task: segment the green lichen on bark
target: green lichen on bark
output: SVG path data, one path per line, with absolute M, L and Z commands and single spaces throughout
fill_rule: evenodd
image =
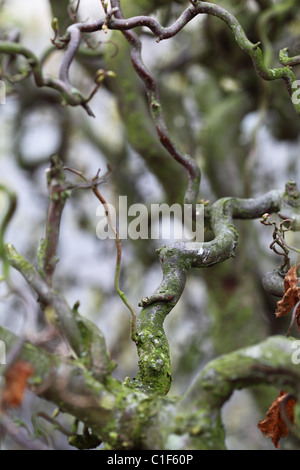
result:
M 289 390 L 297 395 L 300 376 L 298 366 L 291 361 L 291 356 L 294 350 L 291 340 L 280 336 L 270 338 L 251 347 L 244 348 L 213 360 L 201 371 L 192 385 L 181 398 L 176 397 L 168 398 L 133 390 L 108 375 L 103 383 L 96 380 L 83 366 L 79 366 L 76 361 L 64 359 L 52 355 L 33 345 L 25 343 L 20 354 L 21 358 L 30 362 L 34 368 L 34 375 L 31 379 L 29 385 L 32 391 L 58 405 L 62 411 L 70 414 L 85 424 L 92 432 L 94 438 L 102 441 L 107 449 L 139 449 L 214 450 L 225 448 L 224 440 L 225 436 L 220 417 L 221 408 L 235 390 L 263 383 L 269 383 Z M 5 329 L 0 328 L 0 338 L 7 344 L 8 353 L 19 340 Z M 41 389 L 36 385 L 45 382 L 48 386 Z M 66 382 L 63 390 L 60 385 L 62 378 Z M 1 373 L 4 366 L 0 366 Z
M 127 382 L 128 385 L 137 389 L 140 389 L 150 394 L 157 394 L 163 396 L 167 394 L 170 388 L 172 378 L 171 371 L 169 345 L 164 331 L 163 324 L 165 317 L 168 312 L 168 306 L 158 306 L 155 310 L 155 315 L 153 315 L 153 307 L 145 307 L 140 314 L 138 318 L 137 331 L 137 350 L 139 358 L 137 375 L 135 379 Z
M 115 369 L 116 365 L 112 360 L 111 362 L 103 333 L 97 328 L 95 324 L 86 318 L 78 314 L 77 310 L 73 309 L 74 315 L 81 335 L 82 351 L 79 358 L 82 363 L 93 375 L 97 380 L 102 381 Z

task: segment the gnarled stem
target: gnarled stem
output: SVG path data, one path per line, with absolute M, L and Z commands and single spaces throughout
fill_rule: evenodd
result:
M 279 191 L 271 191 L 263 196 L 251 199 L 225 198 L 216 201 L 211 208 L 211 223 L 215 237 L 212 241 L 202 243 L 179 241 L 158 250 L 163 274 L 163 279 L 153 295 L 142 299 L 141 304 L 143 308 L 138 317 L 137 326 L 138 339 L 139 367 L 137 376 L 131 385 L 155 393 L 167 393 L 171 384 L 171 370 L 168 343 L 164 333 L 163 324 L 165 317 L 173 308 L 181 297 L 185 284 L 187 272 L 193 268 L 204 268 L 226 260 L 234 255 L 239 234 L 233 224 L 233 219 L 252 219 L 260 217 L 265 212 L 279 212 L 284 193 Z
M 293 341 L 281 336 L 274 336 L 258 344 L 238 350 L 211 361 L 199 374 L 192 385 L 180 399 L 151 396 L 137 390 L 130 390 L 127 386 L 112 378 L 101 383 L 97 381 L 82 367 L 78 367 L 78 363 L 52 355 L 39 348 L 25 343 L 20 353 L 20 359 L 27 361 L 34 367 L 34 374 L 29 385 L 33 393 L 58 405 L 62 411 L 70 414 L 90 428 L 95 436 L 105 443 L 105 448 L 122 450 L 139 449 L 143 450 L 152 449 L 167 450 L 173 448 L 175 441 L 177 450 L 216 450 L 225 448 L 224 440 L 225 436 L 220 417 L 221 408 L 235 390 L 266 383 L 285 389 L 298 396 L 300 375 L 299 367 L 292 359 L 294 352 Z M 13 334 L 0 327 L 0 335 L 10 351 L 17 340 Z M 42 381 L 44 387 L 37 386 Z

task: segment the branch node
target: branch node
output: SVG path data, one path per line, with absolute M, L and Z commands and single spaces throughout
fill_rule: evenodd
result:
M 253 51 L 256 51 L 259 47 L 261 45 L 261 41 L 259 41 L 252 46 Z

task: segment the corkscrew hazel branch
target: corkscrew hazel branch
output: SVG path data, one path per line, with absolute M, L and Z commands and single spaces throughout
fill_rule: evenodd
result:
M 129 302 L 124 292 L 120 289 L 119 282 L 121 265 L 122 247 L 121 241 L 120 237 L 111 217 L 109 206 L 106 201 L 97 188 L 93 188 L 93 191 L 96 197 L 99 199 L 105 210 L 107 220 L 115 236 L 115 241 L 117 253 L 116 262 L 115 274 L 114 281 L 115 288 L 119 296 L 130 312 L 131 314 L 131 338 L 135 343 L 137 342 L 136 323 L 136 313 L 134 309 Z
M 163 276 L 161 283 L 151 296 L 143 298 L 141 302 L 142 310 L 139 314 L 137 321 L 139 368 L 136 379 L 132 382 L 132 387 L 138 387 L 162 394 L 167 393 L 172 381 L 168 345 L 165 335 L 163 325 L 165 318 L 172 310 L 180 298 L 184 289 L 187 274 L 190 269 L 208 267 L 226 260 L 234 256 L 238 239 L 238 232 L 233 223 L 233 219 L 250 219 L 259 218 L 263 207 L 270 212 L 276 212 L 280 210 L 283 193 L 279 191 L 271 191 L 260 197 L 247 199 L 233 198 L 222 198 L 213 204 L 211 210 L 211 224 L 215 237 L 212 241 L 203 243 L 180 241 L 158 250 Z
M 82 106 L 90 116 L 94 117 L 94 114 L 88 105 L 89 98 L 87 99 L 81 95 L 80 91 L 70 85 L 70 83 L 62 80 L 43 76 L 42 67 L 40 61 L 32 51 L 18 43 L 6 41 L 0 41 L 0 53 L 14 54 L 24 56 L 33 75 L 35 82 L 38 87 L 46 87 L 54 89 L 60 92 L 63 98 L 63 104 L 67 104 L 71 106 Z
M 150 111 L 155 124 L 156 130 L 160 141 L 172 157 L 186 169 L 188 176 L 188 187 L 185 195 L 184 204 L 193 204 L 194 217 L 195 215 L 195 207 L 197 200 L 201 174 L 200 169 L 195 161 L 188 155 L 182 153 L 169 137 L 166 123 L 164 117 L 160 100 L 157 82 L 152 75 L 143 62 L 141 52 L 142 48 L 142 44 L 138 36 L 133 31 L 123 31 L 124 36 L 131 46 L 131 57 L 132 63 L 136 72 L 142 80 L 145 86 L 148 98 Z M 124 19 L 118 0 L 112 0 L 111 4 L 114 8 L 116 18 Z
M 192 6 L 187 8 L 171 26 L 163 28 L 156 19 L 145 17 L 136 17 L 127 19 L 122 23 L 120 19 L 114 19 L 108 24 L 109 28 L 122 30 L 123 29 L 131 29 L 137 26 L 146 26 L 152 31 L 154 35 L 158 37 L 158 41 L 173 37 L 189 22 L 196 16 L 204 13 L 215 16 L 224 21 L 231 30 L 239 47 L 250 56 L 257 72 L 264 80 L 273 80 L 281 78 L 285 81 L 289 93 L 292 98 L 293 91 L 293 83 L 295 83 L 295 76 L 289 66 L 274 69 L 268 68 L 264 62 L 263 54 L 258 43 L 254 44 L 248 39 L 242 27 L 236 18 L 223 8 L 217 5 L 206 2 L 196 1 L 192 1 Z M 297 114 L 300 114 L 300 104 L 293 103 Z
M 270 249 L 272 249 L 277 255 L 284 256 L 283 264 L 280 267 L 280 271 L 284 272 L 285 270 L 289 270 L 290 266 L 290 262 L 289 253 L 290 250 L 300 254 L 300 250 L 288 244 L 285 239 L 285 232 L 291 230 L 294 222 L 290 219 L 286 219 L 279 223 L 279 227 L 276 221 L 269 222 L 268 220 L 270 216 L 268 213 L 265 213 L 260 220 L 261 223 L 266 226 L 274 226 L 274 230 L 272 236 L 273 236 L 273 240 L 270 245 Z M 283 252 L 278 251 L 276 244 L 281 248 Z
M 292 57 L 289 57 L 288 53 L 289 49 L 287 48 L 283 48 L 285 49 L 280 50 L 279 56 L 279 60 L 282 65 L 287 66 L 292 66 L 299 65 L 300 63 L 300 55 Z
M 247 37 L 241 25 L 236 17 L 220 6 L 207 2 L 192 0 L 190 6 L 183 11 L 173 24 L 164 28 L 155 18 L 147 16 L 138 16 L 125 19 L 120 15 L 119 1 L 111 2 L 112 6 L 111 10 L 105 7 L 106 17 L 91 22 L 77 23 L 69 26 L 62 42 L 68 45 L 60 67 L 59 79 L 47 78 L 43 76 L 40 63 L 34 54 L 22 45 L 6 41 L 0 41 L 0 53 L 19 54 L 26 57 L 35 79 L 37 86 L 46 86 L 55 89 L 61 93 L 66 103 L 72 106 L 82 105 L 90 116 L 95 116 L 87 104 L 92 95 L 87 99 L 83 97 L 79 91 L 70 85 L 69 70 L 79 48 L 82 33 L 90 33 L 108 29 L 126 31 L 143 26 L 151 30 L 158 42 L 175 36 L 193 19 L 200 14 L 207 14 L 217 17 L 227 24 L 233 34 L 238 46 L 251 57 L 255 68 L 259 76 L 265 80 L 283 79 L 293 103 L 296 113 L 300 116 L 300 103 L 291 97 L 298 89 L 297 82 L 291 66 L 299 64 L 299 57 L 289 58 L 285 48 L 280 53 L 280 60 L 283 67 L 271 69 L 267 66 L 259 43 L 252 43 Z
M 121 265 L 122 249 L 122 244 L 117 230 L 114 224 L 110 213 L 109 206 L 105 199 L 98 189 L 97 186 L 99 171 L 97 173 L 95 177 L 90 181 L 86 178 L 82 172 L 73 169 L 68 167 L 63 168 L 76 174 L 84 180 L 91 188 L 97 198 L 101 203 L 105 210 L 105 214 L 109 225 L 115 237 L 116 250 L 117 252 L 115 273 L 114 282 L 115 288 L 119 296 L 130 312 L 131 314 L 131 339 L 135 342 L 137 342 L 136 325 L 136 313 L 134 309 L 129 302 L 124 292 L 120 289 L 119 282 Z

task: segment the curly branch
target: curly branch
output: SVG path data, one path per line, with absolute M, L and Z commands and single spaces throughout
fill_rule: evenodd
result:
M 185 286 L 187 272 L 191 269 L 208 267 L 233 257 L 237 243 L 238 233 L 233 224 L 233 219 L 252 219 L 260 217 L 262 209 L 268 208 L 268 212 L 276 212 L 280 210 L 283 193 L 279 191 L 271 191 L 263 196 L 253 199 L 225 198 L 216 201 L 211 208 L 211 223 L 215 237 L 212 241 L 202 243 L 179 241 L 158 250 L 163 275 L 163 279 L 153 295 L 143 298 L 140 304 L 143 308 L 138 317 L 137 326 L 138 339 L 139 369 L 136 379 L 131 383 L 132 386 L 163 394 L 168 392 L 172 380 L 168 344 L 163 327 L 164 320 L 179 300 Z
M 176 450 L 201 449 L 211 450 L 224 449 L 224 433 L 220 419 L 220 411 L 222 406 L 230 397 L 233 391 L 255 385 L 268 383 L 286 389 L 298 397 L 300 373 L 298 365 L 292 362 L 293 346 L 292 341 L 281 336 L 274 336 L 254 346 L 241 349 L 211 361 L 199 374 L 193 384 L 178 402 L 171 398 L 149 396 L 138 390 L 131 391 L 127 386 L 112 378 L 103 382 L 96 381 L 86 370 L 75 362 L 50 355 L 40 348 L 25 343 L 20 356 L 34 367 L 34 374 L 29 385 L 33 393 L 58 405 L 61 411 L 70 414 L 93 430 L 93 435 L 105 443 L 105 448 L 122 450 L 139 449 L 158 449 L 163 450 L 172 449 L 172 439 L 176 439 Z M 10 350 L 17 339 L 13 334 L 0 327 L 0 333 Z M 48 384 L 41 392 L 35 384 L 37 379 Z M 165 433 L 163 423 L 167 423 L 169 432 Z M 53 372 L 49 381 L 49 370 Z
M 197 164 L 190 156 L 182 154 L 178 148 L 174 144 L 169 137 L 164 117 L 162 111 L 158 89 L 156 81 L 143 62 L 141 54 L 142 45 L 138 36 L 133 31 L 123 31 L 123 34 L 131 46 L 131 59 L 134 67 L 137 73 L 143 81 L 145 86 L 148 98 L 150 110 L 153 118 L 160 141 L 172 157 L 186 169 L 188 174 L 188 187 L 186 191 L 184 202 L 187 204 L 193 204 L 193 209 L 195 212 L 195 206 L 197 199 L 201 175 L 200 169 Z M 124 18 L 118 0 L 112 0 L 111 4 L 116 11 L 115 16 L 123 20 Z
M 79 48 L 82 33 L 90 33 L 108 28 L 125 32 L 141 26 L 149 28 L 156 37 L 158 42 L 175 36 L 194 18 L 199 14 L 206 14 L 215 16 L 225 22 L 232 32 L 239 47 L 250 56 L 257 72 L 264 80 L 274 80 L 280 78 L 284 80 L 288 91 L 291 97 L 298 88 L 295 76 L 290 67 L 299 63 L 297 58 L 288 59 L 285 48 L 280 55 L 280 61 L 285 66 L 273 69 L 267 67 L 259 42 L 254 44 L 247 37 L 242 27 L 236 17 L 220 6 L 206 2 L 191 0 L 192 5 L 184 10 L 174 23 L 168 27 L 164 27 L 154 18 L 147 16 L 139 16 L 123 19 L 118 0 L 114 0 L 112 4 L 113 8 L 107 12 L 105 17 L 91 22 L 71 24 L 62 40 L 68 44 L 67 49 L 62 61 L 59 74 L 59 79 L 44 78 L 41 68 L 41 64 L 35 55 L 21 44 L 7 41 L 0 41 L 0 52 L 11 54 L 19 54 L 25 57 L 32 72 L 37 86 L 46 86 L 58 90 L 62 95 L 66 103 L 72 106 L 82 105 L 90 116 L 95 116 L 87 104 L 93 95 L 95 89 L 87 99 L 82 96 L 80 92 L 71 85 L 69 78 L 69 70 Z M 296 100 L 292 100 L 296 112 L 300 116 L 300 105 Z
M 211 416 L 221 409 L 222 405 L 229 399 L 233 391 L 264 383 L 265 384 L 275 384 L 279 387 L 283 388 L 287 388 L 298 396 L 299 382 L 300 377 L 297 365 L 292 362 L 292 356 L 294 352 L 292 341 L 281 336 L 273 336 L 258 344 L 253 346 L 247 347 L 223 356 L 212 361 L 202 370 L 190 388 L 182 399 L 179 407 L 183 413 L 188 405 L 190 418 L 193 419 L 193 413 L 198 413 L 201 408 Z M 211 422 L 208 426 L 212 427 Z
M 90 116 L 95 116 L 87 104 L 88 99 L 85 99 L 77 89 L 73 87 L 67 82 L 60 79 L 56 79 L 48 77 L 44 77 L 42 71 L 41 64 L 39 60 L 33 52 L 21 44 L 7 41 L 0 41 L 0 52 L 4 53 L 24 56 L 27 60 L 28 65 L 33 75 L 35 82 L 38 87 L 46 87 L 54 89 L 60 92 L 64 99 L 65 103 L 72 106 L 82 105 Z
M 112 219 L 110 212 L 109 206 L 107 202 L 96 186 L 96 182 L 98 181 L 98 174 L 94 177 L 90 183 L 89 183 L 87 179 L 82 172 L 73 169 L 68 167 L 63 168 L 76 174 L 82 178 L 92 188 L 93 192 L 97 198 L 103 206 L 105 210 L 105 214 L 109 225 L 114 235 L 116 247 L 117 256 L 116 257 L 116 264 L 114 282 L 115 288 L 119 296 L 130 312 L 131 314 L 131 339 L 136 343 L 136 314 L 134 309 L 129 302 L 124 292 L 120 289 L 119 282 L 121 265 L 122 251 L 122 243 L 117 230 Z
M 172 25 L 165 28 L 160 25 L 158 21 L 152 18 L 142 17 L 131 18 L 122 23 L 118 20 L 113 20 L 113 24 L 109 23 L 109 27 L 116 29 L 131 29 L 137 26 L 147 26 L 160 41 L 174 36 L 189 22 L 196 16 L 204 13 L 215 16 L 224 21 L 231 30 L 239 47 L 251 57 L 255 68 L 259 76 L 265 80 L 273 80 L 281 78 L 285 81 L 290 97 L 293 93 L 292 86 L 296 79 L 294 74 L 289 66 L 273 69 L 267 67 L 264 61 L 263 53 L 259 46 L 259 43 L 253 44 L 247 37 L 242 27 L 236 18 L 223 8 L 217 5 L 196 0 L 191 2 L 192 6 L 188 7 Z M 300 114 L 300 104 L 293 103 L 297 114 Z

